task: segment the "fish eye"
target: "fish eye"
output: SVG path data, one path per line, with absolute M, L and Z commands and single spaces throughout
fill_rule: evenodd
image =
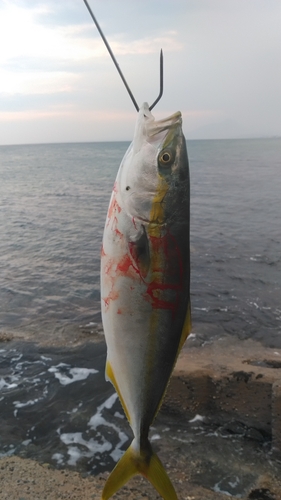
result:
M 171 152 L 167 150 L 164 150 L 159 156 L 159 162 L 161 166 L 170 166 L 171 163 L 173 159 Z
M 165 153 L 161 156 L 163 157 L 161 158 L 164 163 L 166 163 L 170 161 L 170 157 L 171 158 L 169 153 Z

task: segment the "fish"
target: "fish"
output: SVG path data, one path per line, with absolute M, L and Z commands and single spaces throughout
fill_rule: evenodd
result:
M 189 169 L 186 141 L 182 131 L 182 114 L 177 112 L 165 119 L 155 120 L 146 102 L 139 109 L 133 140 L 121 162 L 113 188 L 105 224 L 101 254 L 101 303 L 103 327 L 107 346 L 106 377 L 114 386 L 134 435 L 132 442 L 109 476 L 103 490 L 102 499 L 107 500 L 135 474 L 140 474 L 147 478 L 165 500 L 177 500 L 177 494 L 160 460 L 149 442 L 149 429 L 162 403 L 170 377 L 180 351 L 191 329 L 190 284 L 190 192 Z

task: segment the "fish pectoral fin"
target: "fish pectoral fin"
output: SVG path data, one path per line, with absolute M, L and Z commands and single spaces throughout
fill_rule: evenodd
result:
M 111 473 L 105 484 L 102 495 L 102 500 L 107 500 L 115 493 L 132 477 L 137 474 L 141 474 L 148 479 L 164 500 L 178 500 L 178 498 L 174 488 L 158 456 L 153 451 L 148 441 L 145 451 L 136 452 L 134 441 L 119 461 Z
M 144 225 L 142 225 L 142 232 L 136 236 L 139 237 L 132 239 L 129 243 L 129 247 L 130 253 L 138 269 L 143 277 L 146 277 L 150 267 L 151 261 L 149 242 L 146 230 Z

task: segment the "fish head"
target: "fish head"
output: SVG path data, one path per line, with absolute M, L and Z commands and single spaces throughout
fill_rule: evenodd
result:
M 118 183 L 119 187 L 119 194 L 122 200 L 122 207 L 130 216 L 149 223 L 162 224 L 175 216 L 175 212 L 179 213 L 181 204 L 185 199 L 189 205 L 189 175 L 186 142 L 182 130 L 182 120 L 181 113 L 177 112 L 165 119 L 156 121 L 149 109 L 148 104 L 144 103 L 139 111 L 133 142 L 127 152 L 120 167 Z

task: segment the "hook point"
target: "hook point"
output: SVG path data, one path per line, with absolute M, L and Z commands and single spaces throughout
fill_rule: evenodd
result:
M 163 94 L 163 51 L 161 47 L 160 54 L 160 89 L 159 94 L 157 98 L 149 108 L 150 112 L 152 110 L 159 101 L 161 98 Z

